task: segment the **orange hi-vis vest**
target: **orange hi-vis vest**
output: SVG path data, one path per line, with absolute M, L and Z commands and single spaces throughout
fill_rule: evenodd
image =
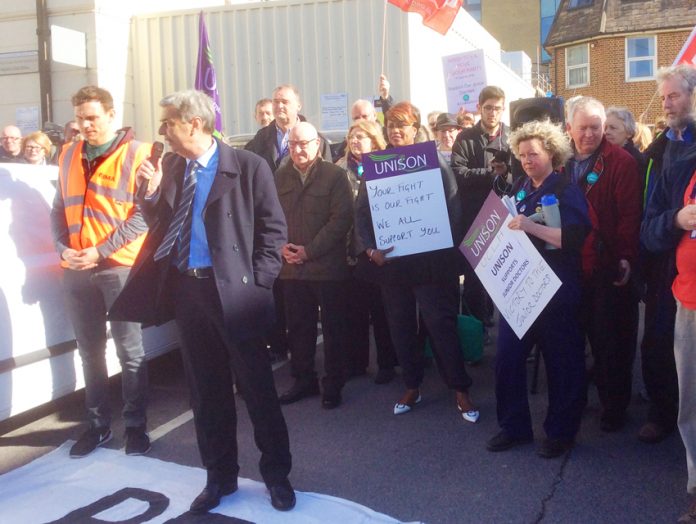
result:
M 148 157 L 151 148 L 149 144 L 133 141 L 124 142 L 106 158 L 96 169 L 88 182 L 85 177 L 82 158 L 83 143 L 79 141 L 68 146 L 62 150 L 59 160 L 59 189 L 63 196 L 65 215 L 69 233 L 70 248 L 78 250 L 99 245 L 112 234 L 115 229 L 135 212 L 135 172 L 140 163 Z M 122 265 L 132 266 L 147 234 L 143 233 L 138 238 L 116 250 L 107 258 Z M 67 267 L 66 263 L 62 262 L 63 267 Z

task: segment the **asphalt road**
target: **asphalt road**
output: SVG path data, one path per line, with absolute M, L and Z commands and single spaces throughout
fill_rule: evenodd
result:
M 673 523 L 687 506 L 684 448 L 677 433 L 658 445 L 638 443 L 635 434 L 644 420 L 647 405 L 636 396 L 630 408 L 630 420 L 623 432 L 604 434 L 598 428 L 598 400 L 592 388 L 576 448 L 563 458 L 548 460 L 536 457 L 534 443 L 501 453 L 486 452 L 485 441 L 497 432 L 492 366 L 494 350 L 489 345 L 483 362 L 469 370 L 474 380 L 472 395 L 482 412 L 478 425 L 463 421 L 456 411 L 453 395 L 447 391 L 434 368 L 428 370 L 423 387 L 423 402 L 409 414 L 394 417 L 391 409 L 404 390 L 399 378 L 388 385 L 374 385 L 372 374 L 351 380 L 344 389 L 344 404 L 332 411 L 322 410 L 317 396 L 283 408 L 289 426 L 294 465 L 290 478 L 297 490 L 317 492 L 351 500 L 404 521 L 421 521 L 429 523 Z M 154 442 L 150 456 L 185 465 L 200 466 L 178 351 L 152 361 L 149 424 Z M 76 394 L 0 424 L 0 474 L 20 466 L 82 434 L 82 394 Z M 239 437 L 241 476 L 260 481 L 257 466 L 259 455 L 253 443 L 249 419 L 239 396 Z M 539 394 L 530 396 L 538 444 L 546 403 L 546 390 L 542 372 Z M 292 384 L 288 365 L 275 369 L 277 387 L 281 392 Z M 107 447 L 121 449 L 123 426 L 119 418 L 112 425 L 116 436 Z M 112 380 L 114 408 L 118 413 L 119 380 Z

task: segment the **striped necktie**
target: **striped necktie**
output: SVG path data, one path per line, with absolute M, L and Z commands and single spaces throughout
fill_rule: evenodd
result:
M 195 192 L 196 184 L 196 177 L 199 166 L 197 162 L 192 161 L 189 166 L 189 172 L 185 179 L 180 200 L 172 220 L 162 242 L 154 255 L 154 260 L 158 261 L 170 254 L 176 242 L 177 238 L 181 235 L 177 257 L 175 262 L 177 267 L 181 270 L 181 265 L 184 265 L 183 270 L 187 269 L 191 235 L 190 221 L 186 219 L 191 215 L 190 210 Z M 188 228 L 183 227 L 188 221 Z

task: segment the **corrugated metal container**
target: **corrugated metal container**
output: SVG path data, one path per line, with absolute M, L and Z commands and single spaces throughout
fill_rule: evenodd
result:
M 296 84 L 302 95 L 303 113 L 309 121 L 321 128 L 321 94 L 347 93 L 348 104 L 358 98 L 371 98 L 375 95 L 381 67 L 384 3 L 377 0 L 288 0 L 206 9 L 205 16 L 221 100 L 225 135 L 256 132 L 253 114 L 256 99 L 271 96 L 274 86 L 285 83 Z M 404 13 L 389 4 L 386 19 L 387 42 L 383 69 L 391 83 L 394 100 L 411 99 L 425 115 L 430 110 L 447 108 L 441 57 L 478 48 L 485 48 L 491 59 L 500 63 L 500 45 L 462 10 L 449 33 L 444 37 L 422 25 L 419 15 Z M 193 87 L 198 49 L 198 10 L 133 17 L 131 35 L 132 89 L 135 111 L 133 123 L 139 136 L 146 140 L 156 134 L 160 114 L 158 102 L 165 95 L 175 91 Z M 532 95 L 532 88 L 507 69 L 504 78 L 509 79 L 508 101 Z

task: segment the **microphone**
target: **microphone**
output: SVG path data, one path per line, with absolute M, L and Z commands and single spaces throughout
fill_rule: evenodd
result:
M 164 143 L 157 141 L 155 141 L 152 146 L 151 152 L 148 160 L 156 169 L 160 158 L 164 150 Z M 137 190 L 136 195 L 136 199 L 140 200 L 144 198 L 146 194 L 149 185 L 149 181 L 145 179 L 140 185 Z

